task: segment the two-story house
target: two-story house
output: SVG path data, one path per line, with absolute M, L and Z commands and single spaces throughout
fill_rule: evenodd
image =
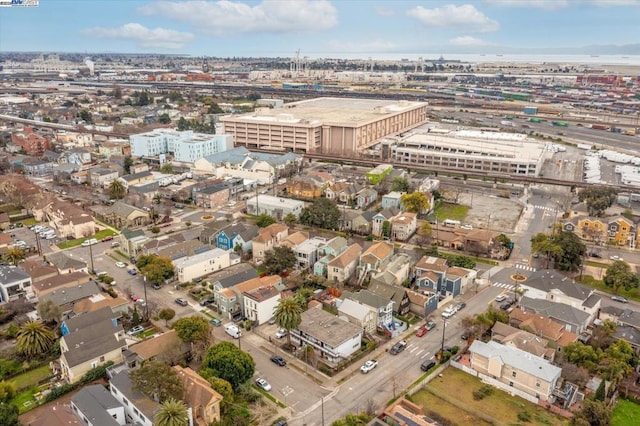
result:
M 344 299 L 339 302 L 338 309 L 339 314 L 346 316 L 349 322 L 362 328 L 364 333 L 373 336 L 376 331 L 377 323 L 377 313 L 375 308 L 358 302 L 351 299 Z
M 243 252 L 247 252 L 253 248 L 253 244 L 252 240 L 258 236 L 259 228 L 252 224 L 248 224 L 241 222 L 239 222 L 219 231 L 216 237 L 216 244 L 218 248 L 225 250 L 234 250 L 239 246 Z
M 344 238 L 339 236 L 331 239 L 318 247 L 317 252 L 318 258 L 313 267 L 314 275 L 326 277 L 327 273 L 327 265 L 331 260 L 348 248 L 348 241 Z
M 389 221 L 391 225 L 391 240 L 406 241 L 410 239 L 416 231 L 417 227 L 417 214 L 409 212 L 404 212 L 390 219 Z
M 318 252 L 320 247 L 324 246 L 327 242 L 326 238 L 318 237 L 314 237 L 303 241 L 303 242 L 292 247 L 297 260 L 297 267 L 304 270 L 312 270 L 318 260 Z
M 359 276 L 362 277 L 370 274 L 374 274 L 379 272 L 386 268 L 386 267 L 390 262 L 394 252 L 394 247 L 392 243 L 384 241 L 379 241 L 372 244 L 360 255 L 359 264 Z
M 401 198 L 405 193 L 401 192 L 393 191 L 382 196 L 381 206 L 383 209 L 390 208 L 394 208 L 401 209 L 402 205 Z
M 181 257 L 172 262 L 175 268 L 177 278 L 179 282 L 184 283 L 197 279 L 221 270 L 230 266 L 230 265 L 240 263 L 240 258 L 234 253 L 217 248 L 197 253 L 191 256 Z
M 244 314 L 247 319 L 258 325 L 266 323 L 273 317 L 275 308 L 277 307 L 281 299 L 281 293 L 279 289 L 274 286 L 261 286 L 256 288 L 250 288 L 242 293 L 244 304 Z
M 445 296 L 449 296 L 456 297 L 464 293 L 468 287 L 473 281 L 477 275 L 476 271 L 470 269 L 455 267 L 448 267 L 446 263 L 446 259 L 429 256 L 423 256 L 414 267 L 416 279 L 414 286 L 417 291 L 425 290 Z
M 62 376 L 67 382 L 72 383 L 76 382 L 91 369 L 110 361 L 117 363 L 122 362 L 122 349 L 127 347 L 124 330 L 117 320 L 119 314 L 114 314 L 110 307 L 106 307 L 99 310 L 79 315 L 64 321 L 61 326 L 62 336 L 60 340 L 61 355 L 59 361 Z
M 347 248 L 347 249 L 327 263 L 327 277 L 330 282 L 336 282 L 343 283 L 352 277 L 357 267 L 359 258 L 362 250 L 360 244 L 354 243 Z
M 280 223 L 275 223 L 259 230 L 258 236 L 253 239 L 253 262 L 257 264 L 261 263 L 264 259 L 265 253 L 280 245 L 283 240 L 288 236 L 288 227 Z
M 617 216 L 605 218 L 585 217 L 576 216 L 563 223 L 563 229 L 574 233 L 584 240 L 590 242 L 600 245 L 607 243 L 622 246 L 627 246 L 631 248 L 636 248 L 637 228 L 634 222 L 623 216 Z
M 149 224 L 151 221 L 150 213 L 144 210 L 123 202 L 121 201 L 115 201 L 112 205 L 104 207 L 100 209 L 94 209 L 97 217 L 109 224 L 119 228 L 130 228 L 142 226 Z
M 379 282 L 395 286 L 400 286 L 409 279 L 412 266 L 412 260 L 406 253 L 398 253 L 393 255 L 387 265 L 372 276 L 371 279 L 370 285 L 376 282 Z
M 376 280 L 372 280 L 367 290 L 383 298 L 390 299 L 393 303 L 393 314 L 404 316 L 409 313 L 410 307 L 410 301 L 408 292 L 406 288 L 398 285 L 389 284 Z
M 371 232 L 374 236 L 379 237 L 383 236 L 383 232 L 385 230 L 385 226 L 389 227 L 388 228 L 389 235 L 384 235 L 386 237 L 390 237 L 391 229 L 390 220 L 399 214 L 401 210 L 394 208 L 389 208 L 381 211 L 374 215 L 372 219 L 371 226 Z M 385 223 L 390 223 L 386 226 Z
M 235 318 L 246 316 L 245 310 L 245 296 L 248 295 L 255 303 L 249 303 L 251 312 L 255 319 L 255 321 L 264 320 L 264 316 L 268 314 L 267 321 L 273 316 L 273 310 L 269 307 L 277 305 L 279 298 L 279 293 L 285 289 L 281 277 L 277 275 L 269 275 L 261 277 L 253 278 L 227 288 L 223 288 L 218 291 L 218 305 L 221 312 L 226 312 L 229 318 Z M 262 295 L 253 291 L 262 288 L 268 288 L 272 287 L 277 290 L 278 294 L 271 290 Z
M 32 278 L 22 269 L 15 266 L 10 266 L 0 265 L 0 294 L 1 298 L 0 302 L 7 302 L 14 301 L 22 297 L 33 298 L 35 295 L 32 288 Z
M 72 411 L 85 426 L 122 426 L 127 424 L 125 410 L 118 400 L 116 400 L 104 386 L 100 384 L 93 384 L 84 387 L 71 398 L 70 406 Z M 53 422 L 48 424 L 54 424 Z
M 156 413 L 160 408 L 160 404 L 147 396 L 135 387 L 133 382 L 129 376 L 131 370 L 125 369 L 118 372 L 111 377 L 109 381 L 109 389 L 111 394 L 124 408 L 127 421 L 127 424 L 132 424 L 144 426 L 154 426 L 154 417 Z
M 349 299 L 372 308 L 375 310 L 377 323 L 376 326 L 382 329 L 386 329 L 393 326 L 393 301 L 389 298 L 372 292 L 367 289 L 353 293 L 351 292 L 343 292 L 343 299 Z
M 207 426 L 220 421 L 220 405 L 223 399 L 222 395 L 213 389 L 207 380 L 202 377 L 196 372 L 188 367 L 184 368 L 178 365 L 172 367 L 182 382 L 184 390 L 184 401 L 191 411 L 191 417 L 195 426 Z

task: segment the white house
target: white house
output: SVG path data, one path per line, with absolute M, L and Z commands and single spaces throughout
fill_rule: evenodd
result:
M 172 262 L 176 271 L 179 282 L 184 283 L 204 276 L 223 269 L 229 266 L 240 262 L 240 258 L 234 253 L 217 248 L 194 255 L 177 259 Z
M 292 213 L 297 219 L 304 208 L 304 203 L 301 201 L 264 194 L 260 194 L 249 199 L 246 202 L 247 213 L 254 215 L 267 214 L 279 220 Z
M 154 426 L 153 419 L 156 412 L 160 407 L 160 404 L 151 399 L 135 388 L 129 376 L 130 370 L 124 370 L 111 377 L 110 383 L 110 392 L 113 397 L 121 403 L 125 410 L 128 422 L 128 424 L 139 424 L 143 426 Z
M 338 307 L 338 312 L 342 315 L 346 316 L 351 323 L 357 325 L 363 329 L 363 331 L 372 335 L 376 332 L 377 322 L 377 314 L 376 309 L 365 304 L 362 304 L 350 299 L 343 299 Z
M 258 325 L 266 323 L 273 317 L 275 309 L 281 299 L 280 291 L 274 286 L 256 288 L 243 292 L 244 310 L 244 314 L 246 318 L 257 323 Z
M 359 258 L 361 253 L 361 247 L 356 243 L 354 243 L 343 252 L 328 262 L 327 267 L 327 277 L 330 282 L 344 282 L 350 278 L 354 273 L 357 267 Z
M 125 410 L 118 400 L 102 385 L 98 384 L 85 386 L 71 398 L 71 411 L 81 420 L 84 425 L 91 426 L 122 426 L 127 424 Z
M 0 302 L 7 302 L 15 300 L 25 295 L 29 299 L 34 297 L 32 286 L 32 279 L 25 271 L 18 267 L 12 266 L 0 266 Z

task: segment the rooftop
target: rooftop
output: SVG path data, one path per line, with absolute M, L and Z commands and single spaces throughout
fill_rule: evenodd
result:
M 361 327 L 350 323 L 319 308 L 311 308 L 301 314 L 301 322 L 298 328 L 300 331 L 328 345 L 333 348 L 337 348 L 341 344 L 350 339 L 356 336 L 361 335 L 362 331 Z

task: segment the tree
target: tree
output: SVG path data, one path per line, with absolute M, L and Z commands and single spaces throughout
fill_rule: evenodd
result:
M 218 377 L 230 383 L 234 390 L 253 376 L 255 372 L 255 363 L 252 357 L 247 353 L 241 350 L 232 342 L 221 342 L 210 347 L 205 357 L 203 364 L 203 369 L 211 369 L 214 376 Z
M 390 222 L 385 220 L 382 225 L 381 234 L 382 237 L 386 238 L 390 238 L 392 229 L 391 223 Z
M 164 308 L 159 312 L 158 317 L 163 320 L 165 321 L 165 325 L 167 325 L 168 321 L 172 320 L 175 316 L 176 313 L 173 309 L 169 308 Z
M 617 190 L 613 188 L 601 186 L 590 186 L 581 190 L 578 195 L 579 200 L 586 203 L 590 215 L 593 216 L 601 217 L 604 213 L 615 201 L 617 193 Z
M 173 174 L 174 172 L 174 170 L 172 164 L 168 163 L 164 163 L 160 168 L 160 172 L 166 174 Z
M 233 404 L 235 395 L 232 387 L 230 383 L 223 379 L 213 376 L 213 370 L 207 369 L 200 371 L 200 375 L 207 380 L 213 389 L 221 395 L 223 396 L 223 400 L 221 402 L 221 412 L 225 413 L 229 407 Z
M 182 401 L 170 398 L 161 404 L 161 406 L 154 416 L 154 424 L 158 426 L 189 426 L 189 418 L 186 405 Z
M 353 413 L 348 414 L 342 419 L 337 420 L 331 423 L 331 426 L 364 426 L 368 424 L 371 420 L 373 416 L 363 412 L 355 414 Z
M 582 400 L 582 409 L 575 413 L 574 416 L 570 421 L 570 426 L 610 426 L 612 413 L 611 411 L 604 402 L 588 399 Z
M 184 393 L 184 389 L 182 381 L 175 370 L 165 363 L 154 361 L 145 361 L 141 367 L 130 372 L 130 377 L 134 388 L 141 391 L 151 398 L 160 403 L 162 403 L 170 399 L 174 399 L 178 400 L 182 398 Z
M 301 316 L 302 310 L 298 300 L 294 297 L 286 297 L 280 300 L 274 311 L 274 318 L 277 324 L 288 331 L 287 336 L 289 347 L 291 344 L 291 335 L 290 331 L 297 328 L 301 322 Z
M 161 124 L 169 124 L 171 123 L 171 119 L 167 113 L 162 113 L 158 118 L 158 122 Z
M 13 403 L 0 403 L 0 419 L 2 419 L 2 426 L 20 426 L 21 424 L 19 421 L 19 408 Z
M 410 190 L 410 184 L 408 180 L 406 178 L 398 176 L 393 179 L 391 186 L 391 191 L 401 192 L 404 193 L 408 193 Z
M 453 266 L 470 269 L 474 269 L 476 266 L 476 262 L 470 257 L 462 255 L 457 255 L 447 259 L 447 266 Z
M 602 358 L 602 351 L 594 348 L 590 345 L 586 345 L 580 342 L 573 342 L 566 345 L 563 349 L 563 359 L 566 361 L 587 369 L 591 372 L 597 371 L 600 362 Z
M 260 228 L 264 228 L 276 222 L 275 218 L 274 218 L 270 215 L 265 213 L 261 213 L 256 219 L 256 225 Z
M 187 343 L 202 342 L 208 342 L 210 331 L 210 324 L 204 317 L 198 316 L 192 316 L 190 317 L 186 317 L 179 319 L 173 324 L 173 328 L 176 332 L 177 336 L 183 341 Z
M 7 262 L 15 266 L 17 266 L 21 261 L 25 259 L 26 255 L 25 251 L 19 247 L 15 246 L 10 248 L 4 253 L 4 257 Z
M 82 109 L 79 114 L 79 118 L 81 118 L 84 122 L 88 123 L 92 123 L 92 115 L 90 111 L 86 109 Z
M 294 224 L 298 221 L 298 218 L 292 213 L 288 213 L 283 219 L 284 222 L 289 226 L 293 225 Z
M 55 303 L 51 300 L 46 300 L 38 303 L 37 306 L 37 310 L 38 314 L 43 321 L 50 324 L 52 323 L 59 324 L 62 316 L 62 311 L 60 307 Z
M 326 229 L 337 229 L 341 215 L 336 203 L 332 200 L 327 198 L 318 198 L 308 207 L 303 208 L 299 217 L 299 222 L 304 225 L 323 228 Z
M 151 232 L 154 234 L 158 234 L 160 231 L 160 227 L 156 226 L 152 226 L 154 227 L 151 227 Z
M 408 212 L 419 213 L 423 213 L 428 211 L 430 206 L 429 201 L 427 195 L 421 192 L 414 192 L 410 194 L 405 194 L 401 196 L 401 202 L 404 207 Z
M 37 321 L 29 321 L 21 327 L 17 337 L 17 351 L 30 359 L 42 354 L 46 353 L 52 348 L 55 338 L 54 333 L 42 323 Z
M 634 288 L 638 287 L 638 278 L 631 270 L 630 265 L 623 261 L 619 260 L 610 264 L 607 268 L 603 281 L 606 286 L 613 288 L 614 293 L 617 294 L 621 287 L 628 291 Z
M 118 200 L 124 198 L 127 192 L 125 187 L 123 183 L 119 179 L 115 179 L 108 187 L 108 194 L 111 199 Z
M 8 403 L 14 398 L 16 393 L 15 390 L 15 386 L 11 382 L 7 382 L 3 380 L 4 381 L 0 381 L 0 404 Z
M 126 174 L 128 174 L 130 173 L 130 169 L 133 164 L 133 158 L 132 160 L 131 156 L 125 156 L 124 161 L 124 165 L 123 167 Z
M 174 276 L 175 272 L 173 265 L 169 257 L 153 255 L 143 255 L 139 257 L 136 263 L 136 266 L 148 281 L 152 283 L 159 283 Z
M 586 246 L 582 243 L 577 235 L 571 232 L 561 230 L 550 235 L 542 233 L 534 235 L 531 240 L 531 248 L 534 253 L 543 254 L 546 258 L 546 266 L 547 268 L 550 260 L 554 260 L 554 268 L 566 271 L 574 271 L 579 269 L 586 251 Z
M 292 268 L 296 263 L 297 259 L 295 254 L 291 248 L 287 246 L 279 246 L 265 252 L 263 266 L 265 272 L 269 275 L 275 275 L 280 274 L 285 271 Z

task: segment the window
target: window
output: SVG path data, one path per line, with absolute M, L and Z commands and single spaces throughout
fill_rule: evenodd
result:
M 98 362 L 96 361 L 95 361 L 91 363 L 91 368 L 96 368 L 98 366 Z
M 541 385 L 539 381 L 536 381 L 536 387 L 539 388 L 540 388 Z
M 100 361 L 102 364 L 105 360 L 105 357 L 103 356 L 100 357 Z
M 517 372 L 516 371 L 512 371 L 512 377 L 516 378 L 515 377 L 517 376 Z

